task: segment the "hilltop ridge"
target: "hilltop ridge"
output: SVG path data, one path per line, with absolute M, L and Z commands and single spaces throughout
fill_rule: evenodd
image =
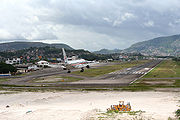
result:
M 73 50 L 73 48 L 68 45 L 64 44 L 60 43 L 62 44 L 57 43 L 59 44 L 50 44 L 39 42 L 10 42 L 6 43 L 0 43 L 0 51 L 16 50 L 29 49 L 27 48 L 36 47 L 46 47 L 46 46 L 58 48 L 64 48 L 69 50 Z
M 136 52 L 146 55 L 151 55 L 168 56 L 176 56 L 180 55 L 180 35 L 171 35 L 173 36 L 160 37 L 156 37 L 158 38 L 151 39 L 147 41 L 139 42 L 134 44 L 130 47 L 122 51 L 125 52 L 131 53 L 133 52 L 138 53 Z

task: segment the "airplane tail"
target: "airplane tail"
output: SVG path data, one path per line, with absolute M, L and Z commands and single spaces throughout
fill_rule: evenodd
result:
M 65 64 L 66 63 L 68 62 L 68 61 L 64 48 L 62 48 L 63 56 Z

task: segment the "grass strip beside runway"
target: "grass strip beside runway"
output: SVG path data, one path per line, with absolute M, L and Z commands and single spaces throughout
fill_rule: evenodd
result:
M 154 69 L 143 77 L 144 78 L 169 78 L 180 77 L 180 61 L 177 61 L 168 60 L 164 61 L 161 63 Z
M 142 64 L 147 63 L 145 62 L 150 62 L 147 60 L 142 60 L 138 61 L 135 61 L 120 63 L 115 64 L 117 65 L 112 65 L 104 66 L 97 68 L 87 69 L 83 72 L 77 71 L 72 72 L 72 74 L 84 76 L 89 77 L 94 77 L 110 73 L 111 72 L 118 71 L 116 70 L 121 70 L 127 68 L 128 68 Z

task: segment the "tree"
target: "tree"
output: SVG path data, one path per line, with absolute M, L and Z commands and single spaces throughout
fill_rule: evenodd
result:
M 1 61 L 0 66 L 0 73 L 4 73 L 15 72 L 18 70 L 13 66 L 9 64 L 3 63 Z

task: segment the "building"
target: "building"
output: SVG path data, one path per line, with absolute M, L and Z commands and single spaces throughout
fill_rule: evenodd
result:
M 49 62 L 42 60 L 38 62 L 37 61 L 37 65 L 41 67 L 45 67 L 49 66 Z
M 21 59 L 19 58 L 14 58 L 12 59 L 8 59 L 4 62 L 7 64 L 21 64 Z
M 30 65 L 32 66 L 28 66 L 28 71 L 34 71 L 39 70 L 39 66 L 38 68 L 37 65 Z

